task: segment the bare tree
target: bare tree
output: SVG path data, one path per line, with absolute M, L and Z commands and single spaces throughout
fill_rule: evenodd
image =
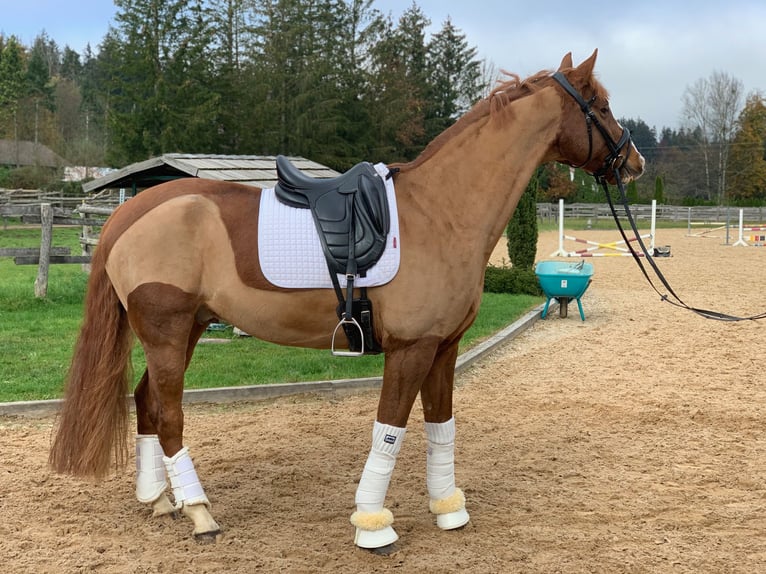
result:
M 718 204 L 722 204 L 726 196 L 727 168 L 730 145 L 734 138 L 737 126 L 737 119 L 743 104 L 743 82 L 723 72 L 714 71 L 709 78 L 697 80 L 692 86 L 687 87 L 683 95 L 683 114 L 690 132 L 697 134 L 703 154 L 706 186 L 706 196 L 709 200 L 713 198 L 713 188 L 712 181 L 715 177 L 715 198 Z

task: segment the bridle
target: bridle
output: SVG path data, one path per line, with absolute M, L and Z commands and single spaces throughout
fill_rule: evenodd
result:
M 757 320 L 766 318 L 766 313 L 744 317 L 740 317 L 690 306 L 683 302 L 669 284 L 643 242 L 630 209 L 620 171 L 626 166 L 631 150 L 630 131 L 624 127 L 620 138 L 616 143 L 591 109 L 595 96 L 587 102 L 561 72 L 556 72 L 551 76 L 578 104 L 585 117 L 589 143 L 588 157 L 583 163 L 572 167 L 582 167 L 591 162 L 593 150 L 592 131 L 593 125 L 598 130 L 610 151 L 600 168 L 592 174 L 596 180 L 603 188 L 613 217 L 623 239 L 640 269 L 650 285 L 663 301 L 688 310 L 709 319 L 729 321 Z M 612 175 L 620 194 L 620 199 L 631 228 L 642 253 L 640 255 L 633 247 L 633 241 L 629 240 L 616 212 L 609 190 L 607 179 L 607 175 Z M 650 277 L 641 259 L 642 254 L 652 268 L 655 274 L 670 295 L 661 293 Z M 623 157 L 621 150 L 627 146 L 627 151 Z
M 616 143 L 590 107 L 595 101 L 596 95 L 587 102 L 582 96 L 571 84 L 563 73 L 559 71 L 552 75 L 553 79 L 558 82 L 561 86 L 577 103 L 585 116 L 589 145 L 588 155 L 585 161 L 578 165 L 571 166 L 577 168 L 583 167 L 591 161 L 593 150 L 593 137 L 592 130 L 594 125 L 605 141 L 609 151 L 601 168 L 592 174 L 599 181 L 604 178 L 612 170 L 618 170 L 625 166 L 631 153 L 631 143 L 630 131 L 623 126 L 620 139 Z M 623 157 L 621 152 L 627 145 L 627 151 Z

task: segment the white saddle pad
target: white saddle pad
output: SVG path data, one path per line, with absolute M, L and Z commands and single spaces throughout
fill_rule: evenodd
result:
M 262 193 L 259 214 L 258 256 L 263 274 L 270 283 L 283 288 L 333 288 L 326 261 L 310 210 L 287 206 L 278 200 L 273 189 L 263 189 Z M 389 170 L 383 163 L 373 166 L 385 181 L 390 213 L 390 228 L 385 249 L 380 260 L 362 277 L 357 276 L 353 285 L 360 287 L 382 285 L 392 280 L 398 271 L 400 260 L 400 247 L 397 205 L 392 179 L 385 179 Z M 346 280 L 344 275 L 338 274 L 340 285 L 345 288 Z

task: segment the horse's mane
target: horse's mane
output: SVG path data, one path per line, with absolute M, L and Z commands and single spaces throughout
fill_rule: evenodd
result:
M 522 80 L 517 74 L 501 70 L 503 75 L 487 97 L 480 100 L 455 123 L 432 140 L 414 161 L 403 164 L 392 164 L 392 166 L 404 171 L 417 167 L 429 159 L 449 141 L 478 120 L 488 115 L 496 115 L 510 104 L 539 90 L 550 84 L 552 80 L 552 72 L 548 70 L 543 70 Z M 604 87 L 593 77 L 592 86 L 598 96 L 608 98 L 608 94 Z

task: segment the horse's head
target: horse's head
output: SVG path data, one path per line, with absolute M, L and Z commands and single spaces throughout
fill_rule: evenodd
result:
M 631 140 L 629 131 L 618 123 L 611 110 L 607 90 L 594 78 L 593 71 L 597 55 L 597 49 L 591 56 L 577 67 L 573 66 L 571 52 L 564 57 L 558 70 L 552 76 L 560 90 L 563 110 L 563 118 L 558 139 L 559 161 L 574 167 L 580 167 L 589 173 L 605 179 L 615 185 L 615 175 L 618 171 L 623 184 L 642 176 L 646 162 Z

